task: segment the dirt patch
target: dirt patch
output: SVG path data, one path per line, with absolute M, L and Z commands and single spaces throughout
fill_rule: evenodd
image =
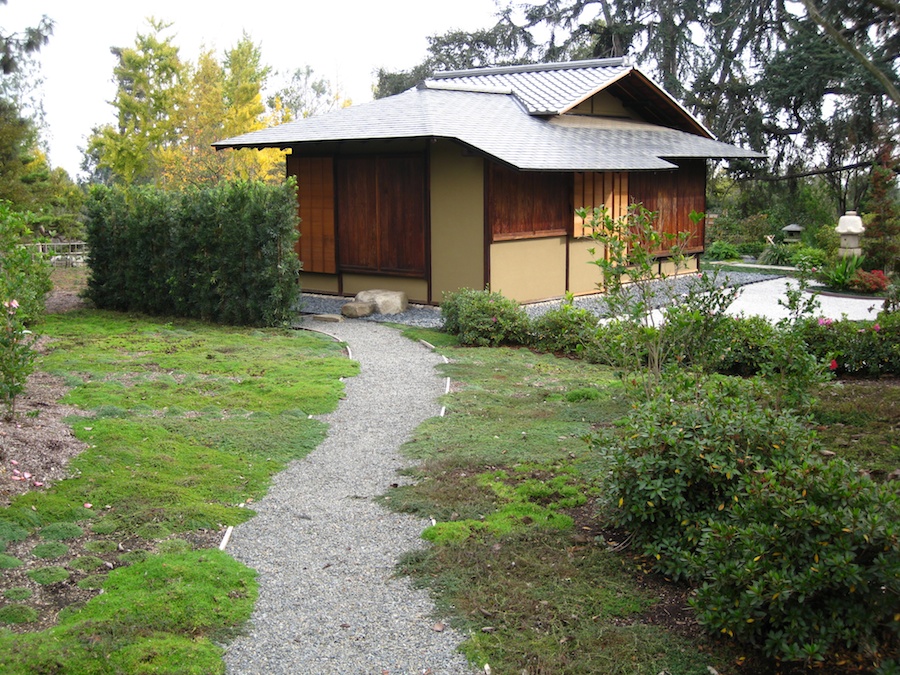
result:
M 84 413 L 77 408 L 58 403 L 67 390 L 62 379 L 42 372 L 35 372 L 28 380 L 25 393 L 17 399 L 16 417 L 11 420 L 0 420 L 0 506 L 8 506 L 12 497 L 33 490 L 46 490 L 54 483 L 67 477 L 67 463 L 87 446 L 75 437 L 69 425 L 64 422 L 65 418 Z
M 49 294 L 46 303 L 46 311 L 51 314 L 62 313 L 85 307 L 85 302 L 76 291 L 60 291 Z

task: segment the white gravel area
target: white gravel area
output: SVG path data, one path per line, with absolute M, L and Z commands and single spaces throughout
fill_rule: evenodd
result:
M 437 397 L 443 393 L 444 382 L 434 368 L 443 359 L 422 345 L 406 339 L 394 329 L 371 322 L 320 323 L 306 317 L 302 325 L 329 334 L 348 344 L 362 371 L 346 381 L 346 396 L 335 412 L 319 417 L 331 426 L 325 442 L 304 459 L 294 462 L 276 477 L 267 497 L 252 506 L 258 515 L 235 529 L 227 550 L 240 561 L 259 571 L 260 595 L 247 633 L 226 646 L 226 671 L 232 675 L 278 674 L 471 675 L 476 672 L 456 649 L 465 637 L 451 629 L 434 630 L 440 620 L 426 591 L 413 589 L 408 580 L 393 573 L 401 554 L 425 546 L 419 535 L 429 522 L 388 511 L 372 500 L 402 481 L 396 471 L 409 463 L 397 450 L 421 422 L 440 413 Z
M 784 277 L 778 279 L 763 281 L 741 287 L 740 295 L 727 311 L 733 315 L 756 315 L 763 316 L 772 321 L 787 317 L 788 312 L 778 301 L 786 299 L 785 290 L 789 284 L 792 288 L 798 288 L 798 283 L 795 279 Z M 874 320 L 884 301 L 879 299 L 842 296 L 833 294 L 819 293 L 817 297 L 819 308 L 814 315 L 838 320 L 845 318 L 852 320 Z

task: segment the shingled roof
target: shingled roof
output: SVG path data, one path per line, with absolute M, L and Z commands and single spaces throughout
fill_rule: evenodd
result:
M 759 154 L 714 140 L 711 133 L 662 89 L 622 58 L 565 63 L 478 69 L 440 73 L 402 94 L 223 140 L 213 144 L 218 148 L 302 147 L 327 142 L 430 138 L 453 139 L 518 170 L 567 171 L 659 170 L 677 168 L 668 160 L 682 158 L 756 158 Z M 604 89 L 649 121 L 567 114 L 578 105 Z

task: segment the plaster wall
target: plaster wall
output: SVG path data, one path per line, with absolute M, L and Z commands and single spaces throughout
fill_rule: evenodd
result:
M 527 239 L 492 243 L 490 250 L 491 290 L 521 302 L 527 302 L 563 296 L 566 289 L 566 237 L 547 237 L 538 239 Z
M 430 194 L 432 302 L 439 303 L 444 293 L 464 288 L 482 289 L 485 285 L 484 268 L 484 162 L 480 157 L 468 156 L 462 146 L 448 141 L 439 141 L 432 145 L 430 171 L 431 179 Z
M 301 287 L 304 292 L 313 292 L 331 294 L 337 294 L 339 291 L 338 275 L 300 272 L 300 281 Z
M 584 238 L 574 238 L 569 240 L 569 269 L 568 290 L 576 295 L 599 292 L 598 284 L 602 281 L 602 270 L 596 265 L 590 262 L 603 256 L 603 246 L 589 237 Z M 596 251 L 593 256 L 589 251 L 592 247 Z

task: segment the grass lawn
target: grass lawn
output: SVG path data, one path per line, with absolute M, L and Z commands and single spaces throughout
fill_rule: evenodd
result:
M 290 460 L 303 457 L 323 439 L 326 426 L 309 416 L 333 410 L 344 390 L 339 378 L 354 375 L 357 366 L 342 356 L 340 345 L 310 333 L 275 330 L 236 329 L 193 322 L 156 320 L 113 313 L 84 310 L 48 316 L 39 329 L 50 339 L 36 365 L 40 371 L 63 379 L 71 388 L 63 401 L 85 413 L 69 418 L 70 431 L 87 445 L 68 465 L 69 478 L 29 489 L 0 512 L 0 672 L 138 673 L 143 672 L 216 673 L 224 670 L 218 643 L 250 616 L 256 595 L 255 573 L 215 548 L 225 527 L 245 521 L 252 512 L 239 507 L 265 495 L 271 478 Z
M 445 401 L 448 416 L 426 422 L 404 451 L 422 462 L 413 472 L 418 482 L 395 489 L 382 499 L 393 508 L 435 520 L 424 536 L 437 544 L 406 557 L 401 567 L 415 582 L 432 590 L 443 611 L 452 616 L 456 626 L 470 636 L 463 649 L 478 665 L 490 664 L 493 673 L 681 673 L 771 673 L 776 665 L 728 642 L 708 638 L 686 602 L 691 590 L 649 572 L 649 564 L 627 548 L 627 533 L 608 529 L 594 503 L 604 478 L 584 437 L 598 428 L 613 424 L 627 412 L 628 404 L 610 370 L 583 362 L 536 354 L 528 350 L 459 348 L 443 333 L 414 330 L 409 335 L 436 344 L 452 362 L 443 368 L 456 385 Z M 822 388 L 813 419 L 826 446 L 882 476 L 900 466 L 897 427 L 900 422 L 900 382 L 882 381 L 875 383 L 829 383 Z M 860 672 L 852 659 L 842 666 L 819 667 L 816 672 Z

